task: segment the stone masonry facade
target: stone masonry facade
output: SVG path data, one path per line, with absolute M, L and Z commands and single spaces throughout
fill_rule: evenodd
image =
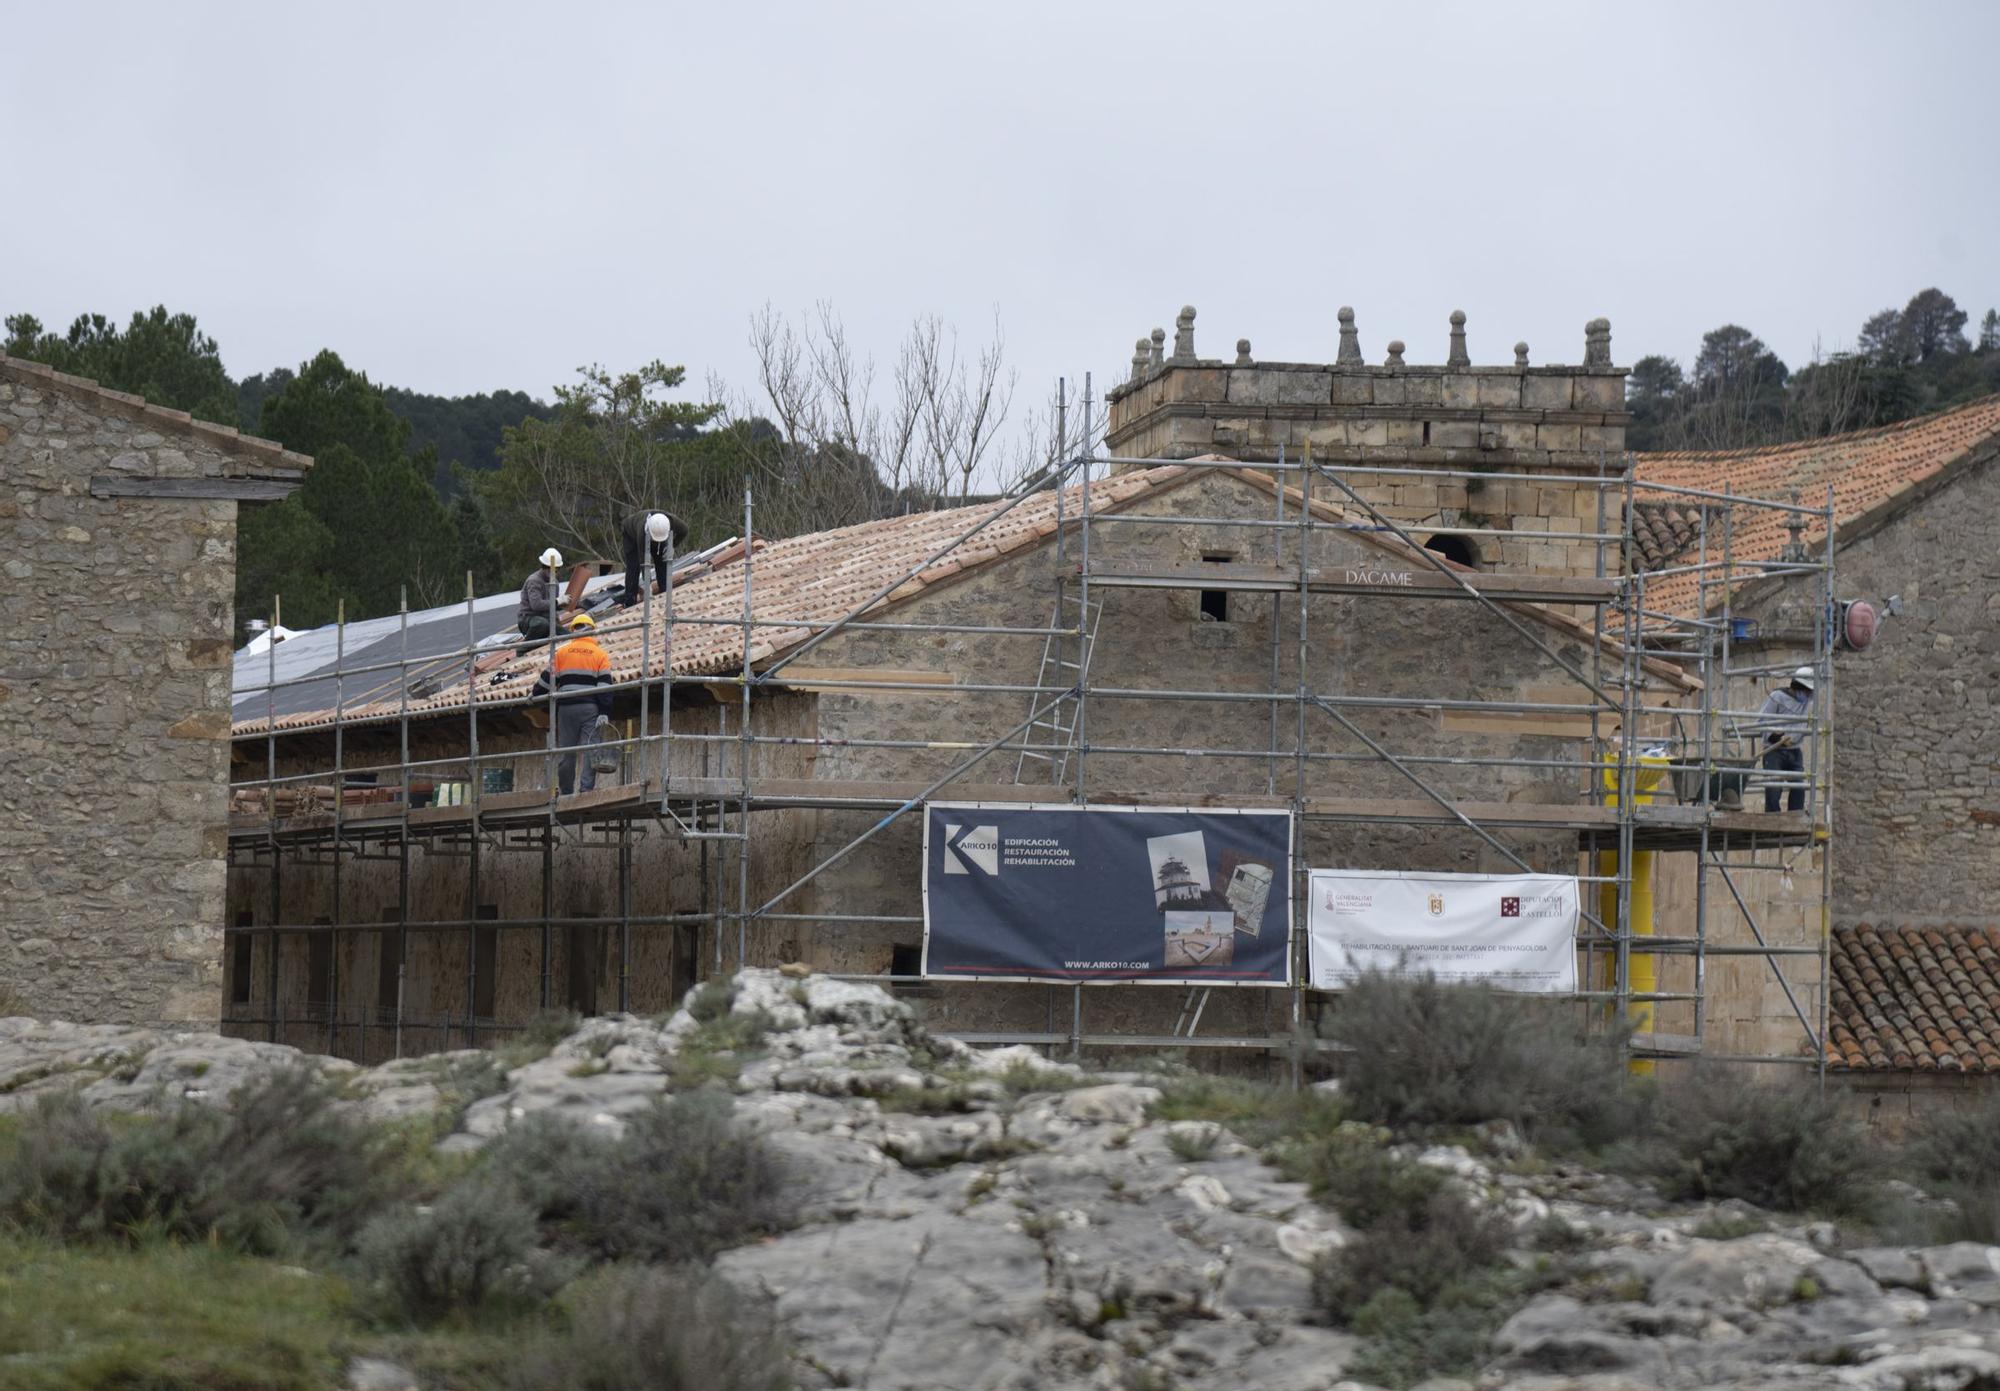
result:
M 1130 378 L 1108 393 L 1107 452 L 1128 459 L 1182 459 L 1212 454 L 1257 461 L 1310 458 L 1323 463 L 1539 476 L 1536 480 L 1354 475 L 1350 484 L 1387 517 L 1421 539 L 1441 526 L 1508 533 L 1459 538 L 1478 566 L 1514 572 L 1587 575 L 1596 572 L 1599 545 L 1559 535 L 1619 530 L 1619 492 L 1577 484 L 1579 476 L 1620 473 L 1625 445 L 1624 368 L 1612 366 L 1608 320 L 1586 324 L 1583 365 L 1529 365 L 1527 344 L 1516 343 L 1509 365 L 1472 365 L 1462 311 L 1451 314 L 1448 359 L 1443 365 L 1409 365 L 1402 341 L 1391 341 L 1382 364 L 1365 362 L 1352 309 L 1339 310 L 1339 347 L 1333 363 L 1258 362 L 1240 339 L 1233 359 L 1202 359 L 1195 352 L 1193 307 L 1180 310 L 1171 351 L 1162 328 L 1136 343 Z M 1335 498 L 1323 482 L 1315 491 Z
M 310 460 L 0 353 L 0 589 L 10 616 L 0 632 L 0 924 L 0 1011 L 103 1023 L 215 1027 L 220 1014 L 236 510 L 236 492 L 269 494 L 297 484 Z
M 1943 486 L 1867 534 L 1839 547 L 1836 565 L 1840 598 L 1867 598 L 1880 611 L 1889 595 L 1900 597 L 1901 615 L 1884 619 L 1879 634 L 1864 652 L 1837 651 L 1833 700 L 1838 736 L 1834 753 L 1834 923 L 1987 923 L 2000 919 L 2000 559 L 1992 540 L 2000 531 L 2000 450 L 1990 440 Z

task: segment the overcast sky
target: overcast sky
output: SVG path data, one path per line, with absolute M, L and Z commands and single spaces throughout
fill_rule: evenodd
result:
M 1401 336 L 1414 363 L 1443 361 L 1449 310 L 1465 309 L 1474 361 L 1507 361 L 1522 338 L 1536 361 L 1579 361 L 1586 319 L 1609 316 L 1619 363 L 1656 351 L 1690 360 L 1703 330 L 1743 322 L 1792 362 L 1851 341 L 1863 317 L 1937 283 L 1977 319 L 2000 295 L 2000 128 L 1994 100 L 2000 5 L 1988 3 L 1364 6 L 1227 4 L 460 5 L 206 6 L 16 5 L 6 10 L 5 173 L 0 182 L 0 308 L 59 326 L 86 309 L 124 316 L 156 301 L 197 314 L 239 377 L 332 348 L 379 381 L 448 394 L 509 387 L 543 394 L 589 360 L 622 367 L 657 357 L 748 384 L 747 316 L 766 301 L 790 311 L 831 299 L 857 339 L 885 360 L 913 315 L 934 313 L 978 339 L 998 312 L 1026 403 L 1059 373 L 1122 375 L 1135 337 L 1194 303 L 1201 354 L 1221 357 L 1244 335 L 1264 359 L 1330 360 L 1339 305 L 1353 304 L 1369 360 Z

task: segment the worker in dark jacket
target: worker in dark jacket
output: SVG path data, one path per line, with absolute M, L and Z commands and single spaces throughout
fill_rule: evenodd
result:
M 626 518 L 621 529 L 625 580 L 622 604 L 627 607 L 635 606 L 642 596 L 640 587 L 644 566 L 649 554 L 654 573 L 655 593 L 665 587 L 671 566 L 672 549 L 680 545 L 687 535 L 687 528 L 683 522 L 663 512 L 634 512 Z
M 550 695 L 552 677 L 556 706 L 556 743 L 563 750 L 557 767 L 560 793 L 568 796 L 574 788 L 581 746 L 595 741 L 598 723 L 610 715 L 612 677 L 609 656 L 592 634 L 595 624 L 588 614 L 576 614 L 567 625 L 578 636 L 558 647 L 553 659 L 536 683 L 533 696 L 544 701 Z M 595 770 L 587 756 L 582 761 L 581 791 L 594 789 Z
M 553 546 L 541 553 L 539 566 L 527 576 L 521 588 L 516 624 L 524 640 L 546 639 L 553 633 L 553 620 L 561 595 L 562 586 L 558 575 L 563 557 Z

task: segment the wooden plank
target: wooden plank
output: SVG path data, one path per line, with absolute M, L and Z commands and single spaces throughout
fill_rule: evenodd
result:
M 909 686 L 950 687 L 956 684 L 954 673 L 911 669 L 853 668 L 848 667 L 808 668 L 787 666 L 778 672 L 770 684 L 800 691 L 834 691 L 859 694 L 869 693 L 858 685 L 828 683 L 882 683 L 889 688 L 876 692 L 882 694 L 898 694 L 896 687 Z
M 1590 717 L 1585 715 L 1549 715 L 1502 712 L 1472 712 L 1448 710 L 1440 712 L 1438 728 L 1445 733 L 1485 733 L 1518 736 L 1536 736 L 1560 738 L 1589 739 L 1593 734 Z M 1600 721 L 1599 734 L 1607 733 L 1608 718 Z
M 1688 849 L 1695 845 L 1704 820 L 1715 834 L 1758 836 L 1769 842 L 1805 843 L 1815 831 L 1807 813 L 1712 812 L 1706 807 L 1654 803 L 1633 809 L 1641 848 Z M 752 802 L 761 805 L 892 810 L 918 797 L 928 786 L 921 782 L 758 777 L 750 787 Z M 1550 832 L 1609 832 L 1618 826 L 1615 808 L 1582 804 L 1462 802 L 1455 809 L 1484 828 Z M 1454 813 L 1428 799 L 1310 798 L 1303 805 L 1304 815 L 1315 820 L 1441 826 L 1459 825 Z M 558 799 L 554 814 L 564 822 L 610 821 L 651 813 L 659 793 L 647 783 L 612 785 Z M 1282 804 L 1266 792 L 1222 792 L 1164 795 L 1107 787 L 1094 794 L 1095 804 L 1230 809 L 1274 809 Z M 1066 804 L 1068 789 L 1047 785 L 965 783 L 945 786 L 932 794 L 935 801 L 1015 805 L 1038 802 Z M 482 824 L 537 821 L 549 814 L 545 791 L 526 789 L 482 798 Z M 669 784 L 670 802 L 735 802 L 744 790 L 735 778 L 676 777 Z M 472 806 L 463 805 L 414 809 L 408 818 L 412 828 L 445 827 L 471 821 Z M 308 838 L 331 836 L 332 817 L 320 813 L 279 822 L 279 833 Z M 262 817 L 237 814 L 231 820 L 231 835 L 254 841 L 267 827 Z M 379 816 L 380 805 L 345 819 L 355 828 L 394 829 L 395 818 Z
M 286 480 L 243 478 L 152 478 L 99 475 L 90 480 L 90 495 L 97 498 L 129 497 L 168 500 L 280 501 L 295 492 L 303 480 Z
M 1387 560 L 1374 564 L 1310 569 L 1305 578 L 1309 592 L 1471 600 L 1477 594 L 1496 601 L 1604 604 L 1616 600 L 1619 582 L 1611 578 L 1484 572 L 1458 574 L 1457 579 L 1413 562 Z M 1091 569 L 1092 585 L 1267 592 L 1297 591 L 1299 572 L 1282 567 L 1205 563 L 1198 567 L 1165 567 L 1158 569 Z
M 411 809 L 408 818 L 410 825 L 447 825 L 462 822 L 469 824 L 472 819 L 473 808 L 468 802 L 454 805 L 425 807 Z

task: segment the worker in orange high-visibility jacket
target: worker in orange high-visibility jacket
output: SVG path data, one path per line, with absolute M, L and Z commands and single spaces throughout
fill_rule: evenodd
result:
M 568 796 L 574 789 L 581 745 L 594 741 L 599 721 L 610 716 L 612 675 L 609 656 L 591 633 L 596 623 L 588 614 L 578 614 L 570 620 L 568 628 L 579 635 L 560 645 L 534 688 L 535 698 L 546 700 L 553 684 L 556 702 L 556 742 L 563 750 L 558 763 L 559 791 Z M 593 790 L 596 773 L 588 757 L 582 759 L 581 791 Z

